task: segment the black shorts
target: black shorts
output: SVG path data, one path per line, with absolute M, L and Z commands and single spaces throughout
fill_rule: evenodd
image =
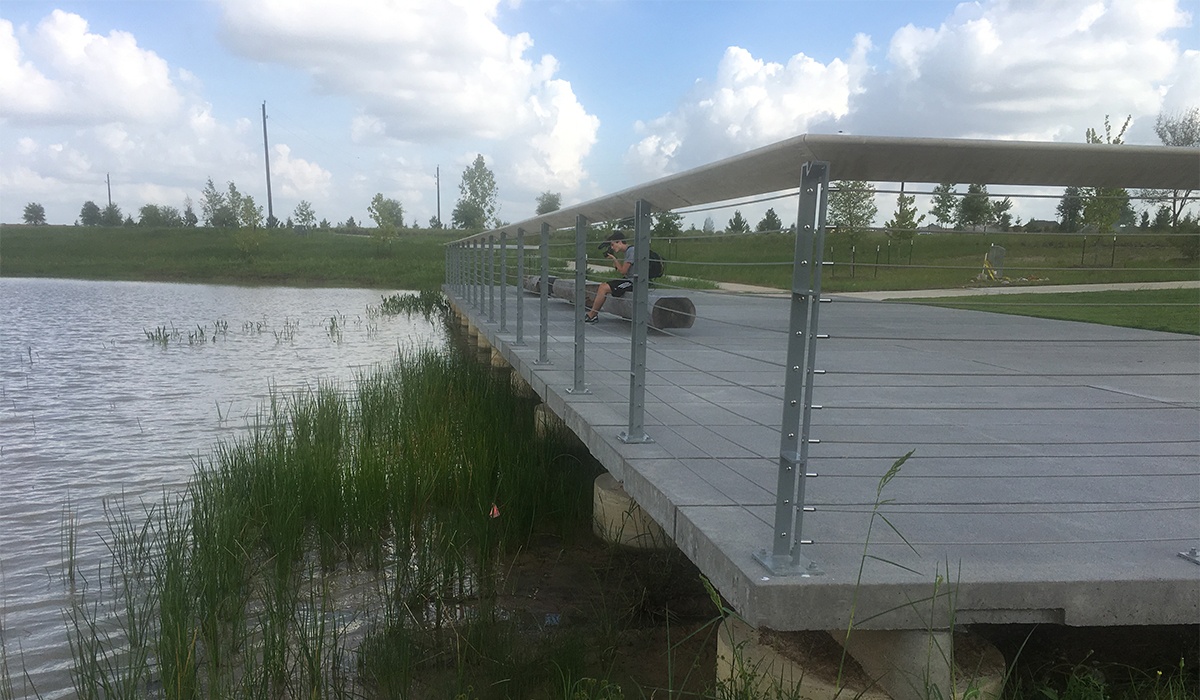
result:
M 608 282 L 610 288 L 610 292 L 613 297 L 620 297 L 633 289 L 633 283 L 631 280 L 624 278 L 612 280 Z

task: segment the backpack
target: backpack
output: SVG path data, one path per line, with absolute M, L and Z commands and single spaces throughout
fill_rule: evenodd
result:
M 660 255 L 651 249 L 649 252 L 648 279 L 653 280 L 662 277 L 664 273 L 664 262 Z

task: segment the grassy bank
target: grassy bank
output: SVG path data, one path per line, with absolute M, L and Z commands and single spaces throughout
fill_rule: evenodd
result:
M 459 236 L 461 232 L 411 232 L 384 239 L 367 235 L 341 235 L 326 231 L 315 231 L 303 234 L 282 230 L 164 229 L 55 226 L 4 226 L 0 231 L 0 272 L 3 276 L 208 283 L 357 287 L 387 289 L 434 289 L 442 284 L 444 273 L 444 243 Z
M 915 300 L 932 305 L 1061 320 L 1078 321 L 1151 330 L 1200 335 L 1200 288 L 1183 289 L 1085 292 L 1081 293 L 992 295 L 945 300 Z

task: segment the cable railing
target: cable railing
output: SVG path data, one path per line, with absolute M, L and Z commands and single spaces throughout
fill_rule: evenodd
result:
M 761 411 L 742 416 L 748 436 L 722 434 L 732 454 L 775 464 L 774 499 L 741 502 L 743 508 L 775 509 L 769 520 L 774 535 L 755 556 L 773 575 L 819 575 L 822 547 L 863 544 L 859 541 L 809 536 L 808 526 L 827 516 L 871 514 L 881 504 L 859 497 L 880 479 L 879 460 L 916 450 L 889 487 L 896 489 L 881 513 L 948 518 L 945 527 L 979 516 L 1105 516 L 1178 513 L 1193 517 L 1200 508 L 1196 464 L 1200 457 L 1200 394 L 1143 388 L 1146 381 L 1200 389 L 1197 337 L 1072 324 L 1020 326 L 1041 334 L 1027 337 L 991 337 L 977 311 L 948 309 L 934 336 L 908 324 L 906 306 L 846 296 L 860 289 L 845 278 L 868 271 L 886 281 L 890 275 L 945 271 L 964 274 L 960 286 L 1037 290 L 1039 279 L 1013 285 L 1004 272 L 1095 282 L 1102 273 L 1120 281 L 1147 282 L 1163 278 L 1200 280 L 1200 268 L 1165 253 L 1190 234 L 939 230 L 898 240 L 908 259 L 863 261 L 839 259 L 854 246 L 846 232 L 827 225 L 828 199 L 837 161 L 806 160 L 788 172 L 801 186 L 764 195 L 712 191 L 711 178 L 687 191 L 685 175 L 632 190 L 570 209 L 574 228 L 542 218 L 453 243 L 447 253 L 447 290 L 519 340 L 536 328 L 540 345 L 537 363 L 549 363 L 551 305 L 555 305 L 557 328 L 573 328 L 573 337 L 555 334 L 573 363 L 571 393 L 589 391 L 588 353 L 624 351 L 629 363 L 628 424 L 618 437 L 628 444 L 655 442 L 644 412 L 669 403 L 653 393 L 683 371 L 718 386 L 746 366 L 759 374 L 738 384 L 755 402 L 772 405 L 778 420 L 763 420 Z M 584 327 L 582 313 L 596 284 L 616 276 L 587 255 L 612 226 L 592 227 L 594 222 L 632 221 L 629 237 L 638 256 L 633 269 L 646 270 L 654 195 L 663 191 L 672 213 L 688 215 L 786 199 L 797 207 L 797 226 L 739 234 L 686 232 L 668 238 L 667 275 L 653 283 L 636 273 L 626 323 Z M 926 171 L 924 182 L 965 181 L 974 168 L 985 183 L 1197 188 L 1195 173 L 1162 175 L 1176 149 L 1133 149 L 1124 170 L 1097 178 L 1087 149 L 1069 149 L 1053 166 L 1031 164 L 1032 176 L 1014 164 L 1004 177 L 982 178 L 997 167 L 976 155 L 943 161 L 944 171 Z M 1100 536 L 1039 537 L 1016 540 L 989 537 L 917 538 L 911 545 L 1049 547 L 1071 545 L 1184 544 L 1197 541 L 1196 528 L 1181 528 L 1175 536 L 1138 536 L 1113 527 Z M 1158 308 L 1192 310 L 1200 332 L 1200 302 L 1133 301 L 1049 300 L 1021 304 L 1062 309 Z M 655 300 L 680 294 L 693 298 L 696 307 L 678 327 L 654 328 L 649 321 Z M 722 249 L 771 236 L 790 257 L 758 249 L 755 258 L 721 255 Z M 995 498 L 962 498 L 962 483 L 1004 483 Z M 752 283 L 768 270 L 786 271 L 787 276 L 759 280 L 781 300 L 737 288 Z M 1101 361 L 1113 347 L 1140 359 L 1116 370 Z M 704 459 L 729 459 L 701 442 L 692 442 L 688 450 Z M 514 330 L 511 311 L 536 303 L 540 319 L 521 316 Z M 695 403 L 725 411 L 724 401 L 700 393 Z M 939 246 L 956 250 L 951 260 L 912 259 L 935 254 Z M 559 281 L 573 283 L 566 299 L 556 298 L 550 288 Z M 1050 198 L 1058 195 L 1013 192 L 990 197 Z M 1106 421 L 1103 439 L 1088 432 L 1093 421 Z M 671 197 L 715 198 L 680 207 Z M 987 302 L 955 299 L 955 305 L 986 309 Z M 893 231 L 875 226 L 857 235 L 884 236 Z M 975 434 L 969 439 L 954 427 L 960 418 Z M 620 217 L 607 215 L 632 201 L 634 206 Z M 717 289 L 687 286 L 693 276 Z M 1082 250 L 1050 256 L 1068 245 Z M 1126 482 L 1137 483 L 1137 493 L 1125 493 Z M 881 425 L 898 435 L 881 439 Z M 1056 353 L 1073 353 L 1065 366 Z M 1055 360 L 1038 365 L 1038 352 Z M 735 158 L 730 170 L 748 167 Z M 768 432 L 779 444 L 764 444 Z

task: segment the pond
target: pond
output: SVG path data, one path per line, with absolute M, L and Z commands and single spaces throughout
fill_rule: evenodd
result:
M 66 523 L 73 522 L 77 536 L 75 556 L 81 576 L 96 578 L 108 528 L 104 509 L 123 503 L 138 511 L 186 485 L 196 461 L 249 427 L 273 395 L 282 399 L 326 381 L 347 387 L 359 375 L 407 350 L 442 343 L 442 329 L 418 317 L 380 315 L 376 308 L 395 290 L 312 289 L 0 278 L 0 311 L 5 319 L 0 341 L 0 634 L 17 696 L 72 697 L 71 658 L 63 615 Z

